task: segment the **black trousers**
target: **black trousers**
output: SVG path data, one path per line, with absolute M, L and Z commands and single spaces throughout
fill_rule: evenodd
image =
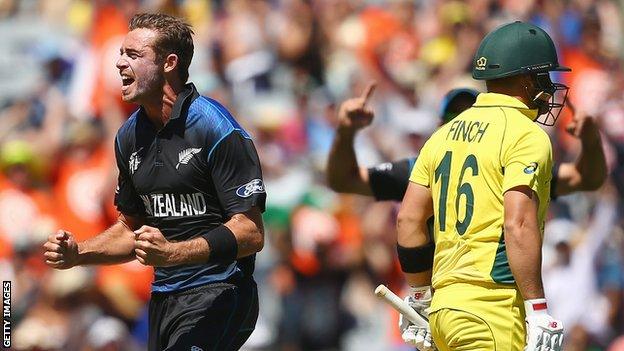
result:
M 152 293 L 149 308 L 149 340 L 148 347 L 149 351 L 167 351 L 182 350 L 205 351 L 217 351 L 239 350 L 255 328 L 258 315 L 258 296 L 256 282 L 251 278 L 245 278 L 234 282 L 209 284 L 180 292 L 170 293 Z

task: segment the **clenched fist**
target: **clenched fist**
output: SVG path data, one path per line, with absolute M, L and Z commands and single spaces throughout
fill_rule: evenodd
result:
M 61 230 L 60 229 L 56 234 L 52 234 L 48 237 L 48 241 L 43 246 L 46 250 L 44 254 L 46 264 L 52 268 L 61 269 L 68 269 L 78 264 L 78 246 L 74 238 L 72 233 Z
M 169 266 L 177 264 L 172 259 L 175 252 L 172 243 L 167 240 L 158 228 L 143 225 L 142 227 L 135 231 L 135 255 L 138 261 L 143 264 L 157 267 L 158 266 Z

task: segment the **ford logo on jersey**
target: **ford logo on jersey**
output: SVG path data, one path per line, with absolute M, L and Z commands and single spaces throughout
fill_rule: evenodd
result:
M 248 183 L 241 186 L 236 190 L 236 193 L 239 197 L 246 198 L 250 196 L 255 193 L 263 193 L 265 192 L 263 182 L 261 179 L 254 179 Z

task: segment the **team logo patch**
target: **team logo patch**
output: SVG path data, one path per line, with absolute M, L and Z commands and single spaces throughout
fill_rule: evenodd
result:
M 486 58 L 482 56 L 476 61 L 476 65 L 475 69 L 480 70 L 485 70 L 487 62 L 487 60 Z
M 141 148 L 134 152 L 130 155 L 129 164 L 129 170 L 130 174 L 134 174 L 135 172 L 138 168 L 141 161 L 141 156 L 140 158 L 139 152 L 141 152 L 143 148 L 141 146 Z
M 187 165 L 193 156 L 201 151 L 201 148 L 187 148 L 189 149 L 182 150 L 179 154 L 179 161 L 176 166 L 177 170 L 181 164 Z
M 265 191 L 263 181 L 260 179 L 254 179 L 248 183 L 241 186 L 236 190 L 236 193 L 239 197 L 246 198 L 250 196 L 255 193 L 264 193 Z
M 524 170 L 524 173 L 527 174 L 534 174 L 538 167 L 538 164 L 535 162 L 531 162 Z
M 191 351 L 204 351 L 203 349 L 197 346 L 192 346 L 190 350 Z

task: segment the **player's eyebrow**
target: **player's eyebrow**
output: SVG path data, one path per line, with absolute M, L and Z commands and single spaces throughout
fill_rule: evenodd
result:
M 134 53 L 135 54 L 142 54 L 142 52 L 144 51 L 131 48 L 125 48 L 125 49 L 122 46 L 119 50 L 120 54 L 123 54 L 125 52 L 130 54 Z

